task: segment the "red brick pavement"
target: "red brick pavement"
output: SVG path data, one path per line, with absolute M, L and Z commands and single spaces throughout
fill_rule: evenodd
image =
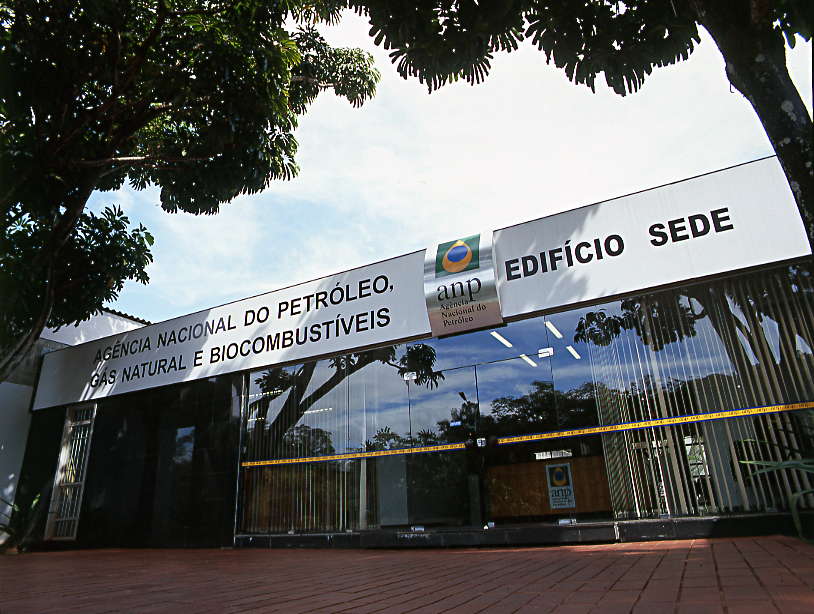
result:
M 5 614 L 92 613 L 115 612 L 142 613 L 248 613 L 393 614 L 548 614 L 609 614 L 814 613 L 814 546 L 787 537 L 761 537 L 532 548 L 404 550 L 104 550 L 0 556 L 0 613 Z

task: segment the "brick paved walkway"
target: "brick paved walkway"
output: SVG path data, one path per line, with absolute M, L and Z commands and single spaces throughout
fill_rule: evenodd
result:
M 814 613 L 814 547 L 785 536 L 536 548 L 378 551 L 374 550 L 106 550 L 0 556 L 0 610 L 3 614 L 132 612 L 136 613 L 245 612 L 380 614 L 492 613 L 497 614 L 659 613 Z

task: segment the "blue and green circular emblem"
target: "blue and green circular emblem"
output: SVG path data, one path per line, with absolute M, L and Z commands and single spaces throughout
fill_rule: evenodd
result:
M 476 235 L 441 244 L 438 247 L 436 259 L 436 277 L 440 277 L 479 268 L 479 255 L 478 251 L 480 239 L 480 235 Z
M 568 474 L 563 466 L 554 466 L 549 468 L 549 477 L 551 485 L 557 487 L 561 487 L 570 485 L 570 482 Z

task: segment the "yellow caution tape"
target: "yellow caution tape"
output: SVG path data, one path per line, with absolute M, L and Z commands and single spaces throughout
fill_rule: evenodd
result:
M 790 411 L 814 408 L 814 402 L 804 402 L 792 404 L 749 408 L 666 418 L 572 430 L 502 438 L 498 440 L 499 445 L 506 444 L 596 434 L 625 431 L 707 421 Z
M 242 463 L 243 467 L 265 466 L 332 461 L 365 458 L 371 458 L 387 456 L 456 450 L 466 448 L 464 443 L 449 444 L 411 448 L 404 448 L 387 450 L 364 452 L 350 453 L 326 456 L 308 457 L 247 462 Z
M 814 401 L 799 403 L 747 408 L 642 421 L 578 429 L 499 438 L 497 444 L 502 445 L 588 435 L 610 433 L 707 421 L 742 417 L 814 408 Z M 250 467 L 336 461 L 399 455 L 437 452 L 464 449 L 466 445 L 462 442 L 442 445 L 340 454 L 335 455 L 245 462 L 240 466 Z

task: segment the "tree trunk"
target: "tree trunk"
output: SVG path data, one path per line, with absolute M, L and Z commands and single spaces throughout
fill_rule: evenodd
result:
M 774 25 L 771 2 L 755 0 L 689 0 L 696 19 L 712 36 L 725 59 L 727 76 L 731 84 L 749 100 L 760 120 L 781 164 L 793 193 L 811 245 L 814 247 L 814 137 L 812 133 L 812 121 L 799 93 L 791 79 L 787 69 L 784 37 Z
M 100 169 L 87 173 L 81 187 L 66 205 L 66 209 L 56 222 L 32 264 L 33 272 L 42 271 L 42 292 L 39 297 L 38 314 L 26 331 L 15 335 L 10 332 L 14 327 L 13 316 L 17 302 L 27 300 L 21 287 L 16 289 L 0 303 L 0 338 L 2 342 L 0 349 L 0 382 L 4 382 L 30 351 L 47 325 L 54 304 L 56 293 L 53 264 L 59 256 L 60 251 L 74 231 L 89 198 L 102 174 Z
M 0 382 L 5 381 L 28 354 L 35 345 L 37 340 L 44 329 L 50 317 L 54 304 L 55 293 L 53 275 L 53 267 L 49 264 L 46 274 L 45 292 L 40 305 L 40 310 L 30 329 L 22 333 L 10 343 L 0 351 Z

